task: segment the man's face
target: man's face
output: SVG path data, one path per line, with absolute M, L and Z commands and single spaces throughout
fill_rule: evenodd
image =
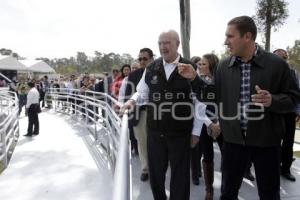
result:
M 133 63 L 131 67 L 131 71 L 134 71 L 140 68 L 140 64 L 138 63 Z
M 113 72 L 113 76 L 114 78 L 118 76 L 119 76 L 120 71 L 118 69 L 114 69 Z
M 169 33 L 165 33 L 160 35 L 158 43 L 160 52 L 161 55 L 166 62 L 172 62 L 176 59 L 177 55 L 177 51 L 179 46 L 179 41 L 173 36 Z
M 226 37 L 224 44 L 226 45 L 231 56 L 241 56 L 244 54 L 245 48 L 246 43 L 248 39 L 246 38 L 246 34 L 243 35 L 245 36 L 241 36 L 235 25 L 228 25 L 226 31 L 225 35 Z
M 274 53 L 277 55 L 281 58 L 285 60 L 287 60 L 288 56 L 286 51 L 282 50 L 278 50 Z
M 140 64 L 141 67 L 144 68 L 154 60 L 151 58 L 150 57 L 148 53 L 149 52 L 140 52 L 139 55 L 138 60 Z
M 123 69 L 123 73 L 125 77 L 127 77 L 131 71 L 130 67 L 126 67 Z
M 90 83 L 94 85 L 95 83 L 95 78 L 91 78 L 90 81 Z

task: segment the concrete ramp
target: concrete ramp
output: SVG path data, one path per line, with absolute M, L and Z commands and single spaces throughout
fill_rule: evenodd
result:
M 75 120 L 68 116 L 48 111 L 39 115 L 40 119 L 40 135 L 30 138 L 22 136 L 26 134 L 27 122 L 27 117 L 21 115 L 20 124 L 20 137 L 8 167 L 0 176 L 0 199 L 3 200 L 107 200 L 111 198 L 112 184 L 112 174 L 106 161 L 93 157 L 93 144 L 88 132 Z

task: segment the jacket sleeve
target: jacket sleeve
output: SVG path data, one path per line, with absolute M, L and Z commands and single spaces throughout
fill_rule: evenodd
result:
M 300 98 L 300 91 L 289 70 L 290 70 L 288 66 L 286 65 L 282 74 L 282 75 L 279 80 L 280 82 L 280 90 L 281 92 L 277 94 L 272 94 L 272 102 L 270 108 L 269 106 L 269 111 L 279 113 L 285 113 L 294 112 L 297 104 L 299 102 Z

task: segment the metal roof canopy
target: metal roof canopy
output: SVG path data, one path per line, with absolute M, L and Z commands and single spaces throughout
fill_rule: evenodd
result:
M 0 55 L 0 70 L 11 70 L 24 71 L 28 71 L 27 67 L 16 59 L 15 57 L 9 56 L 4 56 Z

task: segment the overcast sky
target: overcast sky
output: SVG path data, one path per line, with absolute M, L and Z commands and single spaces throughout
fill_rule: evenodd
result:
M 179 0 L 1 0 L 0 13 L 0 48 L 9 48 L 23 57 L 32 58 L 40 57 L 57 58 L 75 56 L 77 51 L 82 51 L 92 57 L 95 50 L 106 53 L 113 52 L 121 54 L 128 53 L 136 57 L 140 48 L 149 47 L 159 56 L 157 43 L 159 32 L 171 29 L 180 30 L 179 21 Z M 247 15 L 251 16 L 255 14 L 256 0 L 191 0 L 192 27 L 191 32 L 191 55 L 201 55 L 215 50 L 218 54 L 224 51 L 223 41 L 227 22 L 234 17 L 242 15 Z M 276 32 L 272 32 L 271 41 L 271 49 L 282 48 L 293 45 L 295 40 L 300 38 L 300 0 L 288 0 L 289 17 L 284 25 Z M 257 41 L 261 43 L 260 36 Z

